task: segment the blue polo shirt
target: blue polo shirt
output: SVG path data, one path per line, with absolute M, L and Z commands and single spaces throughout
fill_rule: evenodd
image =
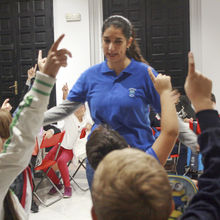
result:
M 67 99 L 70 101 L 83 102 L 87 101 L 89 105 L 91 116 L 96 126 L 104 123 L 108 124 L 126 139 L 127 143 L 133 147 L 138 148 L 145 151 L 151 147 L 154 141 L 154 139 L 150 125 L 149 116 L 149 104 L 151 104 L 157 112 L 161 112 L 160 105 L 160 98 L 152 83 L 147 70 L 148 66 L 141 62 L 136 61 L 132 59 L 129 65 L 117 76 L 115 72 L 108 67 L 106 61 L 91 67 L 84 72 L 79 78 L 69 93 Z M 156 71 L 153 70 L 154 74 L 157 75 Z

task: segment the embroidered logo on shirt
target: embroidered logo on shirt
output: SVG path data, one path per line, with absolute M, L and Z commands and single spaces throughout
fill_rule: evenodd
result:
M 136 89 L 134 88 L 129 88 L 129 96 L 131 97 L 135 97 L 135 95 Z

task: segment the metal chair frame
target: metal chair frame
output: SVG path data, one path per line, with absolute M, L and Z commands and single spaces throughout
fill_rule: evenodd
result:
M 58 144 L 58 148 L 56 154 L 54 158 L 54 160 L 50 161 L 51 163 L 42 168 L 41 167 L 42 165 L 39 166 L 35 168 L 35 170 L 39 170 L 41 171 L 43 176 L 42 176 L 40 181 L 36 186 L 33 192 L 33 194 L 43 205 L 47 207 L 62 199 L 63 198 L 63 194 L 62 193 L 52 181 L 47 175 L 50 170 L 55 163 L 60 150 L 61 145 L 65 132 L 66 131 L 64 131 L 54 135 L 54 136 L 49 139 L 43 138 L 42 143 L 41 141 L 40 149 L 44 149 L 45 148 L 54 146 Z M 56 199 L 48 203 L 44 202 L 37 193 L 37 191 L 39 187 L 45 178 L 50 182 L 50 183 L 56 190 L 59 194 L 59 197 Z M 48 168 L 45 174 L 42 169 L 44 168 Z

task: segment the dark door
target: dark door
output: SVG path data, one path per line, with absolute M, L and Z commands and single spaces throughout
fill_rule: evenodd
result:
M 113 14 L 118 14 L 123 15 L 131 21 L 135 28 L 137 39 L 143 55 L 150 64 L 152 66 L 159 72 L 164 73 L 171 76 L 173 87 L 177 88 L 182 93 L 184 93 L 183 84 L 184 86 L 185 79 L 187 72 L 187 54 L 190 48 L 189 27 L 189 0 L 167 0 L 169 1 L 161 0 L 103 0 L 103 13 L 104 19 Z
M 43 51 L 43 55 L 45 57 L 53 41 L 53 0 L 1 0 L 0 5 L 0 103 L 2 103 L 5 98 L 10 98 L 10 102 L 14 108 L 18 105 L 18 101 L 21 95 L 21 92 L 27 78 L 27 70 L 37 63 L 37 57 L 39 48 Z M 55 87 L 51 96 L 50 105 L 56 105 Z

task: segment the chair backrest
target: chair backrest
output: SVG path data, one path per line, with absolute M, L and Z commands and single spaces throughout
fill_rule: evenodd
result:
M 49 147 L 54 146 L 61 143 L 63 139 L 65 132 L 66 131 L 63 131 L 54 135 L 49 139 L 48 139 L 44 137 L 43 138 L 43 139 L 40 146 L 41 149 Z
M 192 180 L 186 176 L 174 175 L 168 175 L 169 181 L 172 188 L 172 194 L 175 205 L 175 208 L 171 214 L 171 215 L 169 218 L 169 220 L 174 219 L 179 219 L 179 218 L 183 213 L 192 198 L 197 192 L 198 191 L 196 186 Z

